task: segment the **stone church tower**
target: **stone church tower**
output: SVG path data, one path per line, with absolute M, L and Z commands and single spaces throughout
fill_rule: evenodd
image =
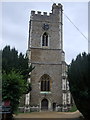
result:
M 30 83 L 31 81 L 32 91 L 29 93 L 31 94 L 26 95 L 26 101 L 29 100 L 28 102 L 31 111 L 68 111 L 69 107 L 70 109 L 71 100 L 67 78 L 66 72 L 67 70 L 67 66 L 64 58 L 65 54 L 63 50 L 63 19 L 62 10 L 63 12 L 62 5 L 60 4 L 56 5 L 55 2 L 52 6 L 52 13 L 49 13 L 49 15 L 47 15 L 47 12 L 43 12 L 43 16 L 39 10 L 36 15 L 35 11 L 31 11 L 30 21 L 29 26 L 29 36 L 28 51 L 28 55 L 30 63 L 31 64 L 36 67 L 35 68 L 31 74 L 31 78 Z

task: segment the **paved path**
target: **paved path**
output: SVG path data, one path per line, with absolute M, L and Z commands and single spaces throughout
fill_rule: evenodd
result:
M 28 113 L 20 114 L 16 116 L 15 115 L 15 120 L 20 120 L 22 117 L 22 120 L 26 120 L 26 119 L 30 120 L 28 119 L 33 120 L 36 118 L 39 120 L 40 120 L 41 117 L 41 120 L 46 120 L 44 119 L 48 118 L 48 120 L 56 119 L 55 120 L 59 118 L 59 120 L 79 120 L 79 118 L 81 114 L 77 111 L 75 112 L 36 112 Z

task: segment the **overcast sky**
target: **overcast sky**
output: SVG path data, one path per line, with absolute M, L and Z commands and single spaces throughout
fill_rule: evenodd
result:
M 3 39 L 1 48 L 2 48 L 7 45 L 11 45 L 9 46 L 14 47 L 20 52 L 21 52 L 25 53 L 28 48 L 28 34 L 29 28 L 28 28 L 30 17 L 30 11 L 32 10 L 45 12 L 45 11 L 49 13 L 51 12 L 53 2 L 3 2 L 2 5 L 2 35 Z M 63 29 L 63 48 L 65 52 L 65 58 L 67 63 L 70 63 L 73 57 L 74 58 L 75 58 L 77 54 L 78 54 L 85 51 L 87 52 L 88 50 L 88 40 L 85 39 L 75 27 L 71 23 L 64 15 L 63 24 L 64 24 Z M 86 37 L 87 39 L 88 37 L 88 2 L 62 2 L 64 12 L 69 18 L 79 29 Z M 0 37 L 0 41 L 1 43 L 1 39 Z

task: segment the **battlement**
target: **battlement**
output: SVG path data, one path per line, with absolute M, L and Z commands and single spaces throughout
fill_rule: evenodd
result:
M 49 13 L 49 14 L 46 12 L 36 11 L 38 12 L 34 11 L 31 11 L 31 15 L 34 16 L 34 15 L 41 16 L 48 16 L 52 14 L 53 13 Z
M 61 8 L 62 6 L 59 2 L 57 6 L 55 2 L 52 6 L 53 9 L 57 8 Z
M 57 6 L 55 2 L 52 6 L 52 14 L 59 14 L 60 10 L 62 13 L 62 6 L 59 2 Z
M 59 13 L 59 11 L 62 11 L 62 6 L 59 2 L 57 6 L 55 2 L 52 6 L 52 12 L 48 14 L 46 13 L 48 12 L 44 12 L 42 13 L 41 11 L 37 11 L 37 12 L 32 10 L 31 12 L 31 16 L 37 15 L 38 16 L 50 16 L 54 14 L 54 15 Z

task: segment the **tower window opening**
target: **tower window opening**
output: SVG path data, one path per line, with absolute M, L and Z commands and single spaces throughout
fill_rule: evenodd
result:
M 48 46 L 48 34 L 45 32 L 42 37 L 42 46 Z
M 47 75 L 43 75 L 41 78 L 41 91 L 50 91 L 50 77 Z

